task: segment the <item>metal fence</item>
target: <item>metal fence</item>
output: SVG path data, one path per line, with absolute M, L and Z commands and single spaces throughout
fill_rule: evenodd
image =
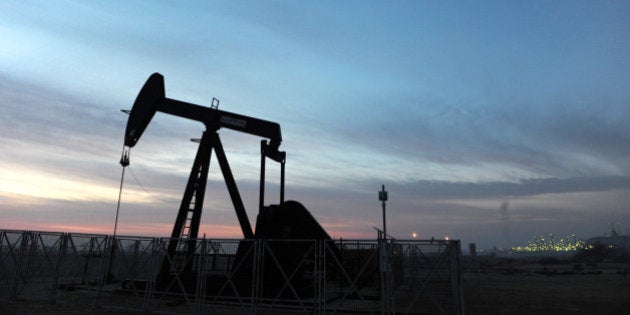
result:
M 134 310 L 156 313 L 197 314 L 211 312 L 258 314 L 283 312 L 294 313 L 398 313 L 421 314 L 464 314 L 459 241 L 391 240 L 262 240 L 200 239 L 187 243 L 194 248 L 194 255 L 168 254 L 169 238 L 132 237 L 46 232 L 0 230 L 0 299 L 46 300 L 50 303 L 77 303 L 82 306 L 115 310 Z

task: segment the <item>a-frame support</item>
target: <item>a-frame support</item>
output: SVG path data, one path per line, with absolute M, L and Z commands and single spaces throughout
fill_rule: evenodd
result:
M 232 173 L 219 136 L 216 131 L 211 132 L 207 131 L 203 133 L 195 159 L 173 229 L 168 247 L 168 255 L 162 263 L 161 275 L 168 275 L 171 271 L 172 262 L 182 262 L 184 266 L 177 266 L 176 270 L 182 270 L 186 273 L 192 271 L 192 258 L 194 254 L 200 223 L 211 155 L 214 150 L 239 221 L 245 239 L 254 239 L 254 234 L 246 213 L 245 208 Z

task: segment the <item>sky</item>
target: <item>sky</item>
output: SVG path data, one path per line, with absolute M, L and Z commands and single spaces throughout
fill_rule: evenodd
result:
M 302 202 L 333 238 L 376 238 L 375 227 L 382 228 L 382 206 L 377 193 L 383 185 L 390 195 L 386 205 L 388 233 L 399 239 L 448 237 L 483 248 L 523 245 L 538 235 L 590 237 L 605 235 L 613 227 L 630 233 L 630 4 L 626 1 L 89 1 L 0 1 L 0 229 L 112 234 L 122 171 L 119 162 L 127 116 L 119 109 L 130 109 L 145 80 L 154 72 L 164 74 L 166 97 L 206 106 L 219 99 L 219 109 L 280 123 L 283 136 L 282 150 L 287 151 L 286 198 Z M 204 125 L 158 112 L 131 154 L 131 161 L 124 178 L 117 234 L 169 236 L 197 148 L 190 138 L 200 138 Z M 219 132 L 252 224 L 257 214 L 261 138 L 221 128 Z M 243 236 L 214 156 L 211 163 L 200 236 L 237 238 Z M 278 202 L 279 166 L 268 162 L 266 202 Z

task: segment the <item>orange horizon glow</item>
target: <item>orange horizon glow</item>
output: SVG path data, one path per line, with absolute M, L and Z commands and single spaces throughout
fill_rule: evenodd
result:
M 76 224 L 19 222 L 11 221 L 0 228 L 6 230 L 49 232 L 56 233 L 67 233 L 90 234 L 113 235 L 113 224 L 102 224 L 80 225 Z M 118 227 L 117 236 L 123 236 L 160 237 L 170 237 L 173 227 L 171 224 L 162 223 L 158 224 L 141 224 L 134 227 Z M 240 227 L 231 225 L 209 224 L 201 224 L 199 232 L 198 238 L 227 239 L 242 239 L 243 235 Z M 337 231 L 334 235 L 330 234 L 331 238 L 336 239 L 371 239 L 376 237 L 373 233 L 357 232 L 341 232 Z

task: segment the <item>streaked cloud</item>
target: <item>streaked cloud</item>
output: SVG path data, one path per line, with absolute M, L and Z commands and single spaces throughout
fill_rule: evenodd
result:
M 131 3 L 23 2 L 0 3 L 0 196 L 3 228 L 90 230 L 107 233 L 111 226 L 121 172 L 118 162 L 126 118 L 118 109 L 129 108 L 148 74 L 158 71 L 166 76 L 166 96 L 207 106 L 217 96 L 222 109 L 281 123 L 283 130 L 283 149 L 287 151 L 287 198 L 301 200 L 335 237 L 372 237 L 382 217 L 375 193 L 383 183 L 390 189 L 391 229 L 401 238 L 416 230 L 423 237 L 455 237 L 488 245 L 509 245 L 502 238 L 506 218 L 519 224 L 510 224 L 509 242 L 522 242 L 534 233 L 574 230 L 586 237 L 606 229 L 612 220 L 628 220 L 630 124 L 629 63 L 630 40 L 627 3 L 558 2 L 541 4 L 492 2 L 470 4 L 434 2 L 382 3 L 375 2 L 313 3 L 271 2 L 253 3 Z M 120 231 L 130 234 L 168 234 L 197 148 L 189 139 L 200 137 L 203 125 L 157 113 L 131 157 L 132 164 L 125 181 Z M 256 215 L 260 139 L 226 130 L 219 131 L 253 223 Z M 203 225 L 209 236 L 237 237 L 236 221 L 217 166 L 213 158 Z M 270 165 L 269 181 L 277 187 L 277 165 Z M 276 201 L 277 188 L 271 188 L 267 200 Z M 506 217 L 499 214 L 502 202 L 508 202 Z

